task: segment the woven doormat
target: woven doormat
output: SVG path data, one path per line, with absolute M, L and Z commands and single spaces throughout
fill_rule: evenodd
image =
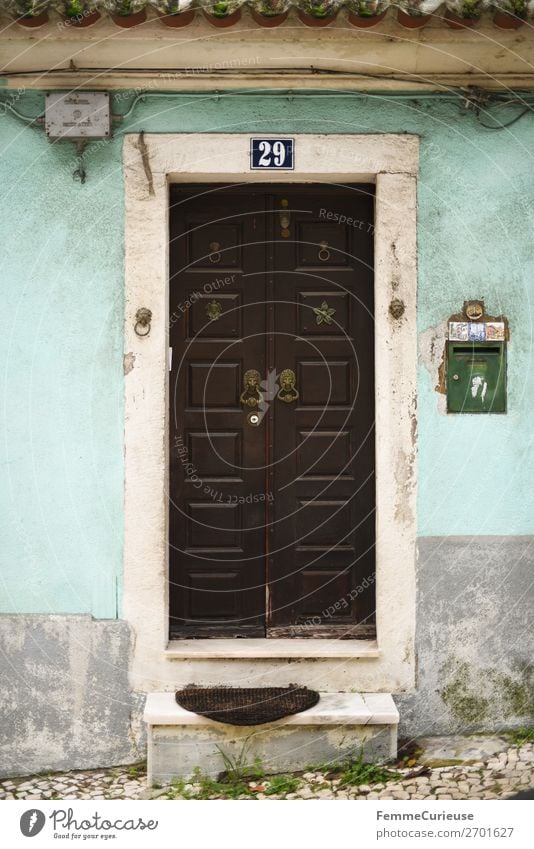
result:
M 284 688 L 241 688 L 219 687 L 206 688 L 191 685 L 176 692 L 176 702 L 186 710 L 202 715 L 219 722 L 243 726 L 265 724 L 281 718 L 307 710 L 319 701 L 319 693 L 304 687 L 294 685 Z

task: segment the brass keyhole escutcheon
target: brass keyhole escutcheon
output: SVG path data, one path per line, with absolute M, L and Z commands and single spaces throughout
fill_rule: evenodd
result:
M 243 406 L 250 408 L 257 407 L 263 402 L 264 398 L 260 388 L 261 377 L 259 372 L 253 368 L 245 372 L 243 380 L 244 389 L 240 397 L 240 401 Z
M 220 249 L 221 245 L 217 242 L 212 242 L 209 246 L 210 251 L 209 258 L 211 263 L 216 264 L 220 262 L 221 258 L 221 254 Z
M 280 375 L 280 389 L 277 395 L 278 399 L 286 403 L 291 403 L 295 401 L 299 398 L 299 394 L 296 388 L 296 374 L 290 369 L 284 369 Z

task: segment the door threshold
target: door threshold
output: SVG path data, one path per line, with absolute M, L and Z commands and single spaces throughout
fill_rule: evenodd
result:
M 182 659 L 210 659 L 214 658 L 229 659 L 308 658 L 320 659 L 341 658 L 378 658 L 382 655 L 376 640 L 302 639 L 297 638 L 279 639 L 256 638 L 224 639 L 171 640 L 163 653 L 167 660 Z

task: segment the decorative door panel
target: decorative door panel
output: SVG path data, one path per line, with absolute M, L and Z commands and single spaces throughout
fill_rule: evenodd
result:
M 194 299 L 194 290 L 189 292 L 190 305 L 187 310 L 187 340 L 206 339 L 236 339 L 242 336 L 242 304 L 239 292 L 221 292 L 217 291 L 215 295 L 202 292 Z
M 246 371 L 252 367 L 265 375 L 266 239 L 257 237 L 253 228 L 264 221 L 255 208 L 256 199 L 213 192 L 203 186 L 192 191 L 174 188 L 171 195 L 170 264 L 170 343 L 173 354 L 169 384 L 170 404 L 169 483 L 169 591 L 171 636 L 265 636 L 265 435 L 247 424 L 240 401 Z
M 173 350 L 170 384 L 170 507 L 169 524 L 170 636 L 366 636 L 374 631 L 374 432 L 372 219 L 374 202 L 368 187 L 280 187 L 272 186 L 228 186 L 171 187 L 170 343 Z M 335 213 L 325 221 L 325 209 Z
M 298 332 L 307 336 L 324 336 L 326 327 L 330 336 L 351 334 L 350 319 L 350 295 L 344 291 L 322 290 L 299 292 L 296 307 Z
M 213 267 L 217 264 L 219 270 L 242 270 L 243 262 L 242 246 L 243 240 L 244 221 L 226 222 L 224 218 L 225 210 L 220 208 L 220 219 L 216 218 L 217 210 L 213 209 L 214 217 L 207 220 L 205 215 L 199 216 L 189 216 L 187 222 L 188 228 L 186 262 L 191 271 L 201 272 L 206 270 L 213 271 Z M 205 205 L 209 210 L 211 201 Z M 203 202 L 201 195 L 199 201 Z
M 298 400 L 275 408 L 273 422 L 275 500 L 268 569 L 270 592 L 269 629 L 270 636 L 365 636 L 374 632 L 374 542 L 375 538 L 374 419 L 373 245 L 368 224 L 362 227 L 337 223 L 341 221 L 373 222 L 373 197 L 368 193 L 330 191 L 315 186 L 315 193 L 291 191 L 290 236 L 275 239 L 275 316 L 274 361 L 278 370 L 291 369 L 295 374 Z M 324 222 L 320 210 L 333 210 L 337 222 Z

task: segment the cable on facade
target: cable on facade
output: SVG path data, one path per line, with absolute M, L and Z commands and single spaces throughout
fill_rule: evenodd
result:
M 500 130 L 509 128 L 530 112 L 534 112 L 534 105 L 529 105 L 526 100 L 534 97 L 534 92 L 511 91 L 506 93 L 497 92 L 471 87 L 438 92 L 369 92 L 365 91 L 345 92 L 312 92 L 300 93 L 279 91 L 275 92 L 241 91 L 232 92 L 202 93 L 204 99 L 218 99 L 248 96 L 277 97 L 290 96 L 292 100 L 303 97 L 356 98 L 420 101 L 431 100 L 444 102 L 462 100 L 466 112 L 472 110 L 479 125 L 487 130 Z M 160 92 L 142 91 L 137 93 L 124 113 L 113 111 L 112 118 L 114 122 L 122 122 L 130 117 L 138 104 L 150 98 L 172 99 L 178 96 L 187 96 L 188 92 Z M 489 116 L 491 107 L 502 107 L 522 104 L 524 109 L 507 123 L 488 124 L 483 120 L 483 116 Z M 29 116 L 18 111 L 9 101 L 0 99 L 0 110 L 8 111 L 27 125 L 43 125 L 45 115 Z

